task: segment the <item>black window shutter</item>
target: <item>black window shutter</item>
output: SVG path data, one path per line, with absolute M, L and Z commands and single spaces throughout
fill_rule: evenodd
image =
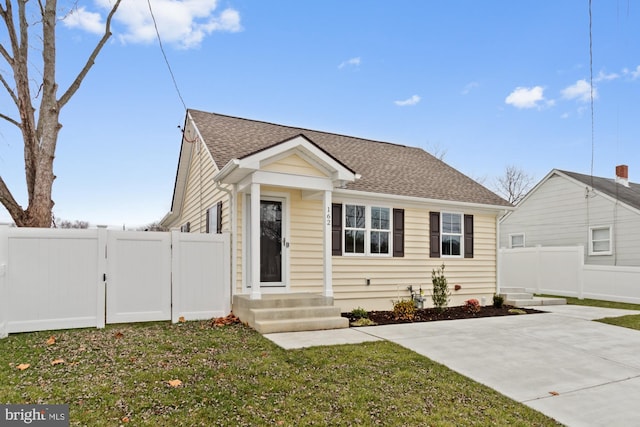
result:
M 342 254 L 342 204 L 332 204 L 332 255 L 341 256 Z
M 219 201 L 216 206 L 217 212 L 217 216 L 216 233 L 219 234 L 222 232 L 222 201 Z
M 430 212 L 430 258 L 440 258 L 440 212 Z
M 393 257 L 404 257 L 404 209 L 393 209 Z
M 464 215 L 464 258 L 474 258 L 474 226 L 473 215 Z
M 210 233 L 210 209 L 208 209 L 206 210 L 205 227 L 205 231 L 206 233 Z

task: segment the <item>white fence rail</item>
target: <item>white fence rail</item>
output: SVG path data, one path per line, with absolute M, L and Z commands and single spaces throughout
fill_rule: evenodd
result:
M 230 285 L 230 250 L 229 235 L 146 232 L 122 232 L 103 229 L 85 230 L 20 229 L 0 226 L 0 338 L 6 337 L 8 333 L 83 327 L 104 327 L 105 323 L 169 320 L 176 322 L 182 317 L 187 320 L 203 319 L 227 315 L 231 308 Z
M 542 247 L 507 249 L 500 249 L 499 274 L 501 287 L 524 287 L 530 292 L 582 298 L 587 298 L 634 303 L 640 304 L 640 267 L 605 266 L 584 264 L 584 248 L 579 245 L 569 247 Z

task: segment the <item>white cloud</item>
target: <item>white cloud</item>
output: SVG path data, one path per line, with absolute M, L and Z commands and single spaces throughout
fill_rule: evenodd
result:
M 216 14 L 217 0 L 153 0 L 152 8 L 160 35 L 163 43 L 172 44 L 185 49 L 198 47 L 204 38 L 214 32 L 237 32 L 242 30 L 239 13 L 235 9 L 228 8 Z M 151 43 L 155 41 L 157 36 L 148 3 L 141 0 L 128 0 L 122 2 L 114 18 L 113 33 L 124 43 Z M 90 32 L 100 34 L 104 31 L 103 19 L 100 13 L 88 12 L 84 7 L 74 10 L 64 21 L 65 25 L 83 29 Z M 108 12 L 112 8 L 111 0 L 95 0 L 95 3 L 102 13 Z
M 343 69 L 344 67 L 351 66 L 357 67 L 359 66 L 361 62 L 361 58 L 359 57 L 355 57 L 341 63 L 338 67 L 339 69 Z
M 636 79 L 640 77 L 640 65 L 636 67 L 636 69 L 630 72 L 632 79 Z
M 467 84 L 461 93 L 464 95 L 466 95 L 470 93 L 471 91 L 472 90 L 480 86 L 479 85 L 477 82 L 469 82 L 471 83 Z
M 70 28 L 78 28 L 91 33 L 98 34 L 104 33 L 104 23 L 100 14 L 86 11 L 85 7 L 80 7 L 75 9 L 69 14 L 65 18 L 62 22 L 66 26 Z
M 419 103 L 421 99 L 421 97 L 417 95 L 413 95 L 413 96 L 405 100 L 401 100 L 395 101 L 393 102 L 398 106 L 411 106 L 415 105 Z
M 585 80 L 583 79 L 578 81 L 574 84 L 562 90 L 561 93 L 563 98 L 571 100 L 572 99 L 576 99 L 582 102 L 589 102 L 591 94 L 591 85 Z M 593 96 L 595 100 L 597 97 L 597 90 L 593 87 Z
M 600 71 L 594 80 L 595 82 L 604 81 L 609 81 L 617 79 L 621 76 L 620 75 L 616 73 L 612 73 L 606 74 L 605 72 L 601 71 Z
M 523 87 L 518 87 L 505 98 L 505 103 L 520 109 L 524 109 L 540 107 L 540 103 L 544 101 L 544 88 L 540 86 L 536 86 L 531 88 Z M 554 101 L 550 101 L 552 106 Z

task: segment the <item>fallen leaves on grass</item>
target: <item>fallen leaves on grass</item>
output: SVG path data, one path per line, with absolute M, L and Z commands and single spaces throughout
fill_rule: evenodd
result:
M 26 363 L 22 363 L 15 367 L 19 370 L 23 371 L 29 368 L 30 366 L 30 364 Z
M 212 320 L 212 325 L 217 327 L 230 325 L 237 324 L 241 323 L 240 319 L 237 317 L 232 313 L 231 313 L 225 317 L 219 317 Z
M 183 384 L 181 380 L 177 379 L 173 379 L 175 380 L 171 380 L 167 381 L 167 384 L 172 387 L 176 388 L 182 385 Z
M 185 323 L 186 321 L 184 317 L 185 316 L 180 316 L 178 320 L 179 323 Z
M 114 334 L 114 338 L 119 339 L 123 338 L 124 336 L 124 334 L 123 333 L 118 331 Z
M 51 361 L 51 365 L 54 366 L 65 363 L 64 359 L 60 358 L 58 359 L 54 359 L 56 360 Z
M 46 342 L 46 344 L 50 346 L 50 345 L 54 345 L 56 342 L 56 338 L 53 336 L 51 336 Z

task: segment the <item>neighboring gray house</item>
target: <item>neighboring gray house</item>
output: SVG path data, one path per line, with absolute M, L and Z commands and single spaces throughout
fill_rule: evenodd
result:
M 584 245 L 585 264 L 599 265 L 640 266 L 640 184 L 630 183 L 628 179 L 628 165 L 616 166 L 616 179 L 610 179 L 554 169 L 536 185 L 518 205 L 516 210 L 508 213 L 500 220 L 500 234 L 499 243 L 501 248 L 565 246 Z

